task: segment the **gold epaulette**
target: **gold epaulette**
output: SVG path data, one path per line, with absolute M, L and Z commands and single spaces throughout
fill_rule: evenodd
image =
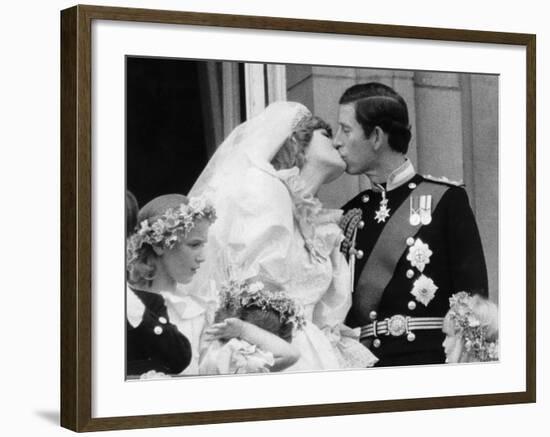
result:
M 339 224 L 344 234 L 344 239 L 341 245 L 341 250 L 348 258 L 350 253 L 350 249 L 354 247 L 354 236 L 358 225 L 362 218 L 362 210 L 359 208 L 355 208 L 350 210 L 345 214 L 342 217 Z
M 438 183 L 441 183 L 456 186 L 464 186 L 464 185 L 463 181 L 454 181 L 444 176 L 440 177 L 436 177 L 431 175 L 422 175 L 426 180 Z

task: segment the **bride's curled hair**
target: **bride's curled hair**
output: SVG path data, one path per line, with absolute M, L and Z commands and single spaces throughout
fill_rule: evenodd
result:
M 305 161 L 305 152 L 311 141 L 314 130 L 326 130 L 331 137 L 332 135 L 332 130 L 329 124 L 319 117 L 315 116 L 306 116 L 297 124 L 292 133 L 285 141 L 283 145 L 279 150 L 272 160 L 271 163 L 276 170 L 288 169 L 293 167 L 297 167 L 301 169 Z

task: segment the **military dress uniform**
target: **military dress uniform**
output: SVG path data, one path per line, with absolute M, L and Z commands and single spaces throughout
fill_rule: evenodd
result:
M 164 299 L 160 294 L 127 288 L 127 315 L 126 326 L 127 330 L 126 347 L 127 362 L 126 375 L 131 376 L 138 376 L 152 370 L 170 375 L 179 374 L 188 366 L 191 360 L 191 346 L 189 340 L 169 320 Z
M 345 215 L 343 225 L 346 237 L 343 247 L 353 269 L 353 304 L 345 323 L 352 327 L 361 327 L 361 341 L 374 352 L 379 359 L 378 366 L 413 365 L 445 362 L 442 326 L 443 319 L 449 308 L 449 299 L 455 292 L 466 291 L 487 296 L 488 286 L 486 266 L 479 232 L 464 188 L 446 179 L 437 179 L 416 174 L 409 159 L 389 176 L 387 184 L 377 185 L 361 193 L 344 206 Z

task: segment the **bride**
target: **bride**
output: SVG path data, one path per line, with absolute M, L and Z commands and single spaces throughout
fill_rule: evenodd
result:
M 267 107 L 261 114 L 237 127 L 218 149 L 190 192 L 190 196 L 207 195 L 217 208 L 218 221 L 211 228 L 205 264 L 194 284 L 201 284 L 204 293 L 217 288 L 232 275 L 237 274 L 243 279 L 259 276 L 277 284 L 304 309 L 307 322 L 303 328 L 295 333 L 292 343 L 300 353 L 300 359 L 289 371 L 331 369 L 372 366 L 377 360 L 357 339 L 356 333 L 342 324 L 351 304 L 349 268 L 339 249 L 343 236 L 338 224 L 343 211 L 325 209 L 316 196 L 321 185 L 333 181 L 344 172 L 345 164 L 332 146 L 330 127 L 322 120 L 313 116 L 303 105 L 291 102 L 276 102 Z

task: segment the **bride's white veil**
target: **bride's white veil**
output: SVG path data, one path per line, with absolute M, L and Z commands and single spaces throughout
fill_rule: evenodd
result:
M 218 148 L 189 192 L 189 196 L 197 196 L 207 194 L 213 195 L 220 191 L 227 182 L 234 182 L 233 178 L 238 177 L 254 162 L 258 164 L 269 163 L 291 133 L 293 129 L 302 118 L 311 115 L 310 111 L 300 103 L 281 101 L 272 103 L 256 116 L 236 127 Z
M 205 253 L 205 260 L 192 282 L 183 288 L 195 295 L 206 297 L 215 293 L 220 283 L 230 278 L 238 279 L 243 273 L 239 271 L 240 267 L 232 262 L 232 257 L 226 246 L 226 232 L 231 221 L 235 219 L 232 215 L 235 209 L 234 202 L 243 186 L 248 182 L 243 179 L 250 167 L 271 168 L 270 162 L 282 146 L 300 120 L 312 114 L 304 105 L 294 102 L 276 102 L 271 104 L 258 115 L 235 128 L 219 147 L 189 192 L 189 197 L 204 196 L 211 201 L 216 209 L 217 220 L 210 228 Z

